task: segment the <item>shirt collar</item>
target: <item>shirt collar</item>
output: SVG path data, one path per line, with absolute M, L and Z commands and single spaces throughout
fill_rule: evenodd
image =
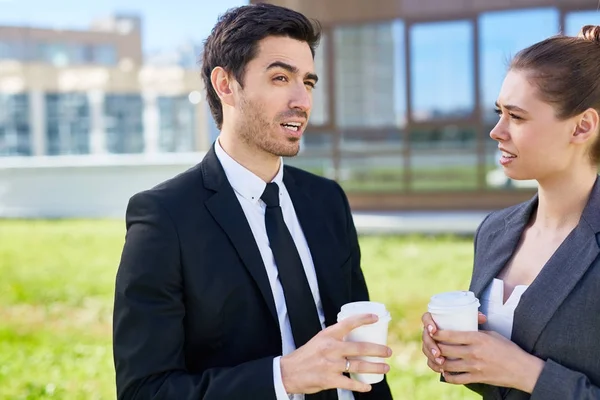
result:
M 233 159 L 229 154 L 227 154 L 221 146 L 218 137 L 215 143 L 215 150 L 217 157 L 221 163 L 228 180 L 234 191 L 247 200 L 255 204 L 258 202 L 266 187 L 266 183 L 256 175 Z M 272 181 L 278 184 L 280 191 L 283 183 L 283 161 L 281 158 L 279 169 Z

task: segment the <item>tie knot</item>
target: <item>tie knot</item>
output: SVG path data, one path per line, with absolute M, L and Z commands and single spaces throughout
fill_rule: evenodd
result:
M 277 207 L 280 205 L 279 196 L 279 188 L 277 183 L 272 182 L 267 184 L 265 189 L 261 197 L 261 198 L 265 203 L 268 207 Z

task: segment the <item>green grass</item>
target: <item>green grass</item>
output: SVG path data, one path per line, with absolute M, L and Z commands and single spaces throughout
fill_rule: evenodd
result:
M 0 354 L 0 399 L 22 400 L 53 399 L 86 400 L 115 398 L 111 342 L 111 313 L 115 273 L 124 237 L 124 224 L 114 221 L 0 221 Z M 420 317 L 431 294 L 441 291 L 467 287 L 472 261 L 472 243 L 469 239 L 406 237 L 362 237 L 361 241 L 363 256 L 363 266 L 372 298 L 387 304 L 392 314 L 390 342 L 394 352 L 388 377 L 395 399 L 410 400 L 415 399 L 477 399 L 464 388 L 439 383 L 437 375 L 428 370 L 420 349 Z

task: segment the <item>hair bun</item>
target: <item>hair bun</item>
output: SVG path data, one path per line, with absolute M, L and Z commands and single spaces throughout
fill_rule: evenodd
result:
M 585 25 L 581 30 L 578 36 L 583 39 L 586 40 L 594 42 L 598 44 L 600 44 L 600 26 L 594 25 Z

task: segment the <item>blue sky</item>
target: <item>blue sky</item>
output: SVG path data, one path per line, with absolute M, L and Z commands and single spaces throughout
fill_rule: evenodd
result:
M 199 42 L 208 35 L 218 16 L 229 8 L 249 3 L 247 0 L 197 0 L 193 1 L 185 0 L 110 0 L 92 1 L 70 0 L 0 0 L 0 25 L 22 25 L 86 29 L 92 19 L 110 14 L 114 12 L 134 12 L 142 15 L 143 21 L 143 44 L 145 50 L 175 47 L 190 38 Z

